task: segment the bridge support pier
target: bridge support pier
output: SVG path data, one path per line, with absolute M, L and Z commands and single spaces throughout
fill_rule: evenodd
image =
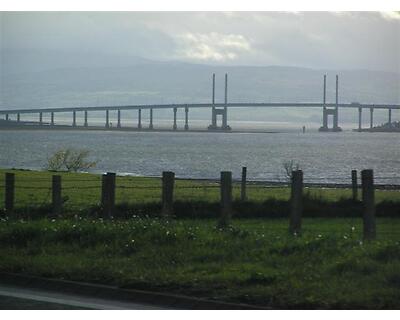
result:
M 343 130 L 338 126 L 338 110 L 337 108 L 331 109 L 324 107 L 323 110 L 323 125 L 324 126 L 320 127 L 319 131 L 324 132 L 322 131 L 329 132 L 327 131 L 339 132 Z M 333 127 L 330 129 L 328 126 L 328 116 L 331 115 L 333 116 Z
M 76 127 L 76 111 L 73 111 L 73 121 L 72 126 L 75 127 Z
M 42 125 L 43 123 L 43 115 L 41 111 L 39 114 L 39 125 Z
M 184 130 L 187 130 L 185 131 L 189 130 L 188 119 L 188 115 L 189 109 L 186 105 L 185 110 L 185 121 Z
M 362 109 L 360 106 L 358 109 L 358 114 L 359 112 L 358 117 L 359 117 L 358 120 L 359 124 L 358 125 L 358 131 L 361 132 L 362 130 Z
M 84 112 L 84 127 L 88 127 L 88 112 L 86 109 Z
M 328 118 L 327 109 L 324 105 L 323 110 L 323 129 L 324 127 L 327 131 L 328 127 Z
M 374 128 L 373 127 L 373 116 L 374 108 L 371 107 L 370 110 L 370 129 Z
M 224 111 L 223 122 L 222 124 L 223 128 L 228 128 L 227 121 L 227 107 L 224 107 Z
M 141 114 L 142 110 L 140 109 L 138 109 L 138 125 L 137 127 L 139 130 L 142 129 L 141 118 Z
M 121 111 L 119 108 L 117 114 L 118 114 L 117 119 L 117 128 L 121 128 Z
M 230 128 L 232 127 L 228 126 L 228 120 L 227 118 L 228 110 L 226 107 L 222 109 L 218 109 L 213 107 L 212 110 L 212 119 L 211 123 L 208 127 L 208 130 L 224 130 L 228 131 L 232 129 Z M 220 115 L 222 116 L 222 124 L 219 128 L 217 125 L 217 116 Z
M 227 131 L 231 130 L 230 126 L 227 123 L 227 108 L 225 107 L 222 109 L 218 109 L 214 107 L 212 109 L 212 124 L 208 126 L 208 130 L 223 130 Z M 222 116 L 222 124 L 219 128 L 217 125 L 217 116 L 220 115 Z
M 51 126 L 54 126 L 54 112 L 51 112 Z
M 8 121 L 9 121 L 9 114 L 6 114 L 5 116 L 5 120 Z
M 390 107 L 388 110 L 388 122 L 391 127 L 392 119 L 392 110 Z
M 217 117 L 216 108 L 214 107 L 212 107 L 212 120 L 211 125 L 213 128 L 217 128 Z
M 20 113 L 18 113 L 17 116 L 17 121 L 19 124 L 20 120 Z
M 173 130 L 177 130 L 177 108 L 175 108 L 177 107 L 173 108 L 174 117 Z
M 342 131 L 337 129 L 339 128 L 338 124 L 338 109 L 336 106 L 335 110 L 334 115 L 333 121 L 334 119 L 333 130 L 336 131 Z
M 150 120 L 149 129 L 152 130 L 153 130 L 154 126 L 153 128 L 153 110 L 151 107 L 150 112 Z
M 106 120 L 105 127 L 108 128 L 109 128 L 109 111 L 107 108 L 106 113 Z

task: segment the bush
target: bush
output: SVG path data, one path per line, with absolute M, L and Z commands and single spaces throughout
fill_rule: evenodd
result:
M 292 177 L 292 172 L 295 171 L 300 170 L 300 164 L 298 163 L 296 163 L 292 160 L 288 161 L 286 161 L 282 163 L 285 175 L 286 180 L 289 182 L 291 181 Z
M 96 162 L 91 162 L 86 160 L 89 155 L 89 150 L 80 150 L 70 148 L 66 149 L 62 149 L 55 152 L 52 156 L 47 159 L 47 163 L 46 170 L 56 171 L 65 170 L 71 172 L 76 172 L 78 171 L 92 168 L 96 166 Z

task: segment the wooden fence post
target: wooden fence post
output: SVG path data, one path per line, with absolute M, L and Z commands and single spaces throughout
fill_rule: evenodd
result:
M 106 196 L 107 180 L 107 176 L 106 174 L 102 174 L 102 180 L 101 197 L 101 207 L 104 208 L 106 204 Z
M 301 170 L 292 171 L 291 195 L 291 206 L 290 217 L 289 230 L 290 234 L 299 234 L 301 231 L 301 222 L 303 207 L 303 173 Z
M 242 172 L 241 189 L 241 201 L 245 201 L 247 200 L 246 191 L 246 183 L 247 171 L 247 167 L 242 167 Z
M 232 172 L 223 171 L 221 174 L 220 186 L 221 208 L 221 213 L 220 218 L 218 223 L 218 227 L 221 228 L 227 227 L 229 225 L 232 211 Z
M 358 197 L 358 193 L 357 176 L 357 170 L 353 170 L 351 171 L 352 185 L 352 197 L 353 201 L 357 201 Z
M 363 214 L 363 235 L 365 240 L 371 240 L 376 238 L 375 208 L 374 182 L 373 179 L 373 170 L 367 169 L 369 170 L 362 170 L 361 174 L 362 190 Z
M 173 200 L 174 182 L 175 176 L 174 172 L 167 171 L 163 171 L 165 172 L 162 172 L 162 215 L 166 216 L 174 214 L 173 213 Z
M 113 216 L 115 207 L 115 196 L 116 178 L 116 174 L 114 173 L 109 172 L 107 173 L 108 181 L 108 200 L 109 198 L 108 217 L 109 217 Z
M 103 174 L 102 179 L 102 194 L 101 203 L 103 210 L 103 217 L 105 218 L 109 218 L 114 214 L 115 204 L 115 185 L 116 175 L 115 173 L 107 172 L 107 174 Z
M 62 206 L 61 189 L 61 176 L 59 175 L 53 175 L 52 178 L 52 215 L 57 215 L 61 213 Z
M 15 186 L 15 174 L 13 173 L 5 173 L 5 208 L 6 212 L 12 211 L 14 207 Z

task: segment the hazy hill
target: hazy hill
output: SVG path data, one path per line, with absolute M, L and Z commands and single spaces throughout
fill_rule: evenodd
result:
M 229 73 L 229 100 L 237 102 L 244 101 L 311 101 L 318 102 L 322 100 L 322 81 L 324 72 L 328 75 L 328 101 L 334 101 L 335 79 L 336 72 L 340 77 L 340 101 L 347 102 L 353 101 L 375 103 L 400 103 L 400 74 L 387 72 L 362 70 L 319 70 L 295 67 L 279 66 L 254 67 L 250 66 L 218 66 L 202 65 L 174 62 L 158 62 L 135 57 L 112 57 L 97 55 L 31 52 L 24 55 L 15 55 L 11 52 L 2 52 L 1 61 L 1 109 L 33 107 L 55 107 L 85 105 L 205 102 L 211 101 L 211 74 L 216 72 L 217 80 L 217 101 L 223 101 L 224 72 Z

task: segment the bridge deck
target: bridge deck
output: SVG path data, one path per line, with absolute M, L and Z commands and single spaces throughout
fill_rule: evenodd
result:
M 127 110 L 150 109 L 156 109 L 189 108 L 212 108 L 210 107 L 222 108 L 226 106 L 228 108 L 250 108 L 254 107 L 285 108 L 316 108 L 314 107 L 322 108 L 322 103 L 310 103 L 304 102 L 306 103 L 226 103 L 228 104 L 220 103 L 212 105 L 208 103 L 186 104 L 163 104 L 141 105 L 126 105 L 106 106 L 84 107 L 51 108 L 42 108 L 20 109 L 0 110 L 0 114 L 15 114 L 19 113 L 22 114 L 26 113 L 67 112 L 94 111 L 117 110 Z M 364 108 L 387 109 L 400 109 L 400 104 L 368 104 L 346 103 L 340 103 L 337 107 L 344 108 Z M 325 106 L 331 108 L 337 105 L 333 103 L 327 103 Z

